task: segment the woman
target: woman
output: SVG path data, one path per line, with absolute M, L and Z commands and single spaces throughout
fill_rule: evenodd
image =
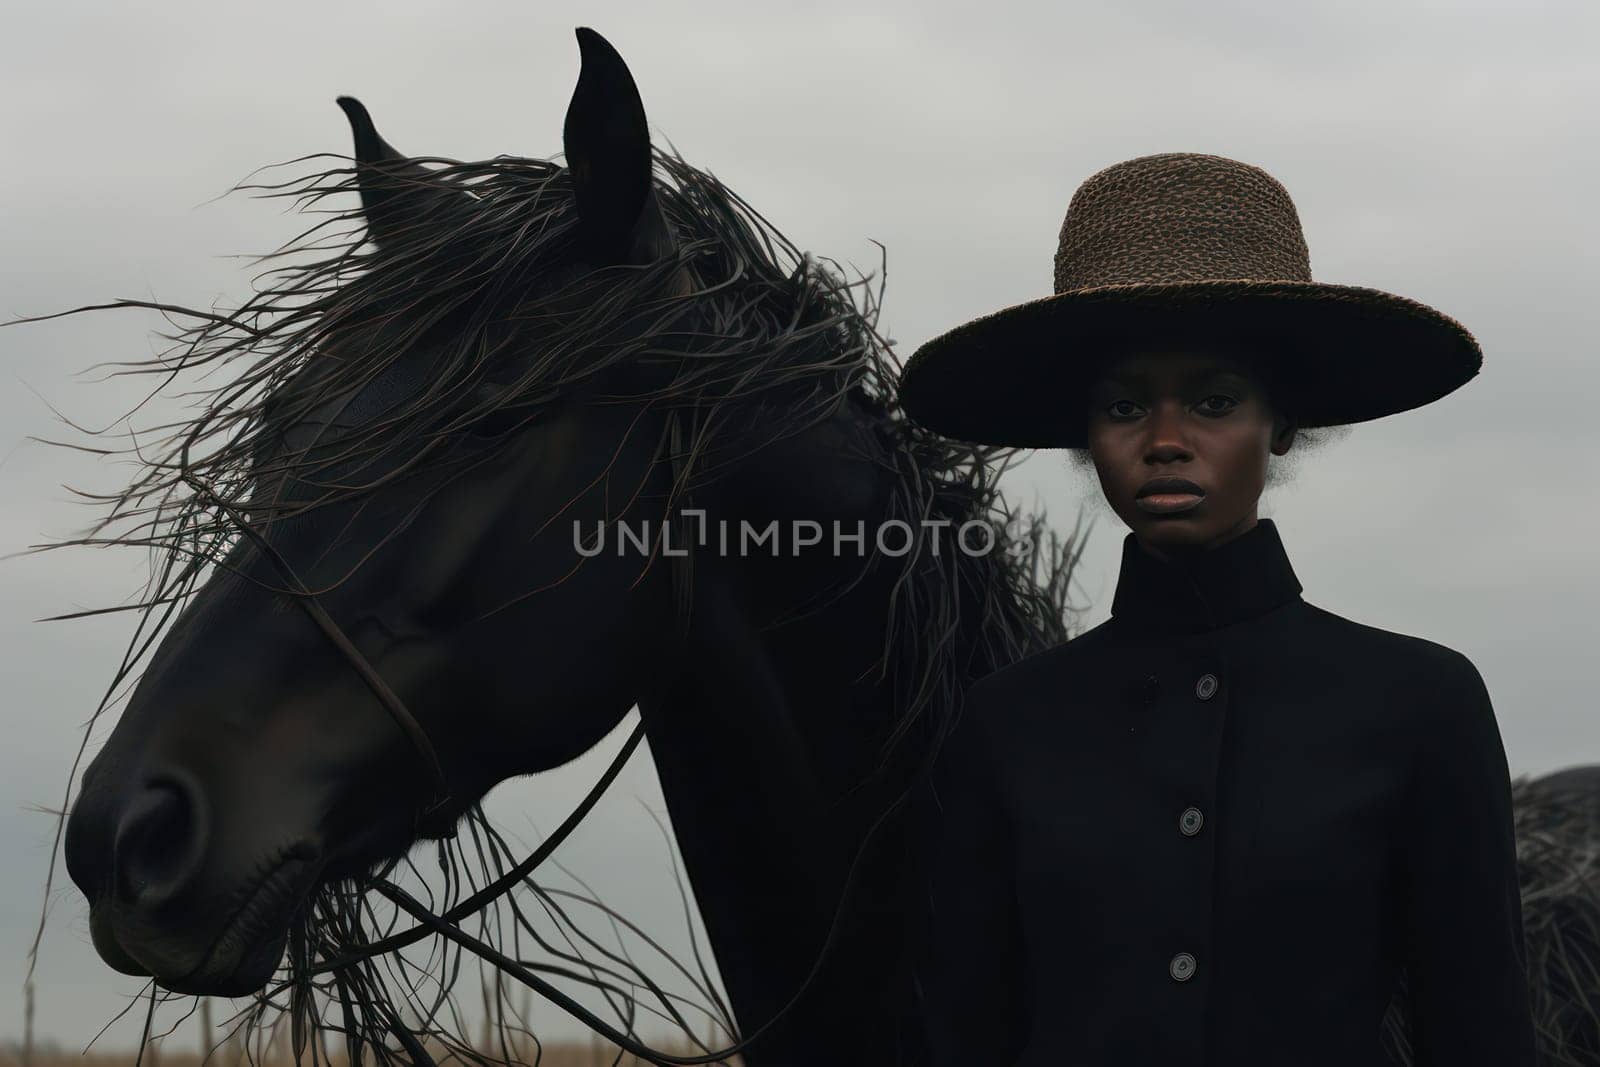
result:
M 1518 1067 L 1534 1064 L 1507 765 L 1490 700 L 1472 662 L 1444 645 L 1359 624 L 1306 603 L 1275 523 L 1256 514 L 1270 458 L 1288 453 L 1300 428 L 1359 422 L 1431 403 L 1472 378 L 1482 357 L 1463 327 L 1428 307 L 1376 290 L 1314 283 L 1297 215 L 1285 190 L 1261 169 L 1214 156 L 1170 153 L 1124 162 L 1092 176 L 1073 197 L 1059 239 L 1054 296 L 1000 311 L 935 338 L 909 361 L 902 393 L 911 416 L 950 436 L 1002 445 L 1087 449 L 1109 506 L 1128 525 L 1110 619 L 1060 647 L 977 682 L 935 768 L 928 819 L 930 922 L 917 977 L 933 1064 L 1374 1065 L 1386 1063 L 1379 1026 L 1402 974 L 1416 1065 Z

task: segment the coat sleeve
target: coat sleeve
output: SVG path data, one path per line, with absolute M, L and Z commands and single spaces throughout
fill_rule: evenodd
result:
M 1474 664 L 1455 652 L 1452 665 L 1428 699 L 1422 736 L 1416 740 L 1406 836 L 1406 967 L 1410 993 L 1415 1067 L 1452 1067 L 1467 1063 L 1495 1064 L 1499 1067 L 1535 1067 L 1535 1041 L 1526 975 L 1518 873 L 1507 760 L 1488 693 Z
M 922 794 L 919 819 L 926 861 L 923 931 L 917 969 L 919 1016 L 932 1066 L 1010 1063 L 1020 1051 L 1027 1033 L 1021 930 L 1016 901 L 1011 831 L 998 797 L 992 755 L 982 728 L 987 689 L 980 684 L 971 690 L 961 719 L 946 741 Z

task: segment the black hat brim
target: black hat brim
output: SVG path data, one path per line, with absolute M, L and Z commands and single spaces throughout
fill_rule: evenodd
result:
M 1483 359 L 1478 344 L 1460 323 L 1427 305 L 1376 289 L 1323 283 L 1214 280 L 1110 285 L 1076 290 L 1015 305 L 970 321 L 926 342 L 907 362 L 901 385 L 901 405 L 914 420 L 945 436 L 974 443 L 1032 448 L 1085 447 L 1088 396 L 1104 360 L 1145 340 L 1219 340 L 1250 360 L 1269 382 L 1273 402 L 1302 428 L 1357 423 L 1420 407 L 1451 393 L 1478 373 Z

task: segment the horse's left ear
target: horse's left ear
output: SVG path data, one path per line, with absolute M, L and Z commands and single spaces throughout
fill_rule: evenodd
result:
M 594 30 L 582 26 L 575 30 L 582 57 L 579 77 L 566 115 L 563 134 L 566 159 L 573 179 L 582 242 L 588 257 L 598 265 L 651 262 L 671 251 L 671 237 L 652 192 L 652 162 L 648 127 L 640 94 L 627 66 L 613 46 Z
M 419 163 L 401 154 L 379 135 L 367 110 L 358 99 L 341 95 L 336 101 L 347 116 L 352 129 L 358 184 L 371 240 L 381 246 L 393 241 L 410 224 L 451 203 L 470 204 L 466 195 L 430 186 L 426 181 L 429 171 Z

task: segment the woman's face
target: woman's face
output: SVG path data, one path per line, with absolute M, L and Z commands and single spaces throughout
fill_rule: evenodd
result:
M 1130 353 L 1109 364 L 1092 390 L 1087 425 L 1088 446 L 1107 502 L 1147 549 L 1164 558 L 1216 547 L 1256 525 L 1258 499 L 1265 484 L 1269 454 L 1285 454 L 1291 446 L 1295 427 L 1271 408 L 1261 382 L 1244 364 L 1211 350 L 1159 348 Z

